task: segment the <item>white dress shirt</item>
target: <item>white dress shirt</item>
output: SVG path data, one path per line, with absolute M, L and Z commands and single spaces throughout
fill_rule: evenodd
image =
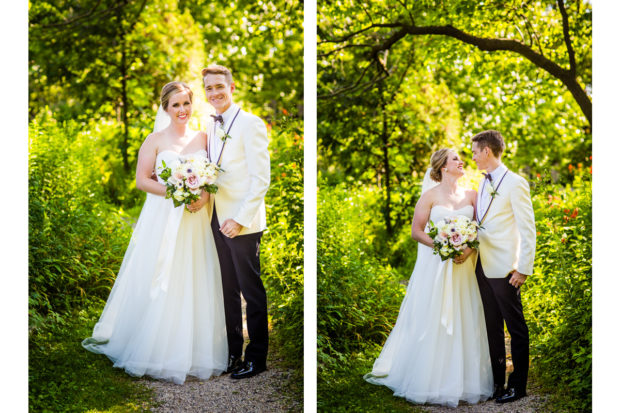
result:
M 492 199 L 490 191 L 491 187 L 489 185 L 495 190 L 499 184 L 503 175 L 507 172 L 507 168 L 502 162 L 498 167 L 490 173 L 492 179 L 492 183 L 487 179 L 482 179 L 480 184 L 478 193 L 480 194 L 477 206 L 477 217 L 480 221 L 489 207 Z
M 222 127 L 219 122 L 212 122 L 214 124 L 209 137 L 209 152 L 212 162 L 217 162 L 219 156 L 222 149 L 224 145 L 224 141 L 216 136 L 216 128 Z M 235 103 L 231 103 L 230 107 L 224 112 L 221 115 L 224 121 L 223 127 L 224 131 L 228 131 L 232 121 L 239 108 Z

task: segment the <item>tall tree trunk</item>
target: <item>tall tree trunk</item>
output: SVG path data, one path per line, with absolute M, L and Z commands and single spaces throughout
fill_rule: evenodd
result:
M 124 170 L 128 173 L 130 169 L 128 159 L 128 109 L 127 84 L 128 67 L 127 64 L 127 49 L 126 40 L 127 32 L 124 26 L 124 21 L 123 8 L 118 8 L 116 11 L 117 23 L 119 26 L 119 42 L 121 55 L 121 59 L 119 69 L 121 77 L 121 119 L 123 126 L 122 139 L 120 147 L 123 163 Z
M 127 72 L 126 49 L 126 44 L 125 33 L 122 31 L 121 38 L 121 63 L 120 67 L 121 75 L 121 114 L 123 126 L 123 138 L 121 148 L 121 152 L 123 160 L 123 165 L 126 172 L 129 172 L 128 151 L 128 113 L 127 115 L 128 108 L 127 85 Z
M 391 213 L 391 171 L 388 150 L 388 140 L 389 136 L 388 131 L 388 123 L 385 98 L 383 94 L 383 90 L 382 83 L 379 83 L 379 94 L 381 101 L 381 111 L 382 127 L 381 136 L 382 142 L 383 160 L 385 171 L 385 200 L 384 217 L 386 228 L 388 235 L 393 235 L 393 228 L 390 217 Z

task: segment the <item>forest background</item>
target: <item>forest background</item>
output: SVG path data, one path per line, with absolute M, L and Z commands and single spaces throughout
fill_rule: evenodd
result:
M 344 2 L 318 2 L 318 80 L 317 125 L 319 184 L 317 232 L 318 352 L 318 411 L 340 411 L 345 406 L 361 411 L 388 409 L 409 411 L 412 406 L 392 396 L 389 389 L 372 386 L 361 379 L 370 369 L 395 321 L 416 257 L 416 243 L 410 237 L 411 218 L 420 195 L 421 182 L 432 152 L 442 147 L 455 148 L 466 162 L 468 173 L 460 184 L 476 190 L 480 174 L 471 160 L 470 138 L 476 133 L 489 128 L 501 131 L 507 142 L 502 161 L 529 181 L 536 219 L 537 245 L 535 268 L 521 292 L 531 340 L 532 385 L 551 395 L 546 409 L 561 411 L 588 411 L 592 405 L 592 7 L 589 1 L 397 1 L 388 7 L 382 1 Z
M 146 195 L 135 188 L 136 153 L 145 137 L 151 132 L 162 86 L 173 79 L 187 81 L 194 91 L 193 127 L 200 128 L 213 110 L 205 101 L 200 70 L 210 64 L 223 64 L 232 69 L 236 86 L 234 98 L 243 108 L 265 119 L 270 133 L 271 185 L 266 197 L 269 230 L 262 236 L 262 276 L 268 295 L 272 350 L 271 365 L 281 364 L 294 370 L 289 389 L 293 397 L 301 397 L 303 356 L 303 9 L 293 0 L 215 2 L 175 0 L 88 0 L 50 1 L 38 0 L 29 2 L 28 17 L 28 114 L 29 118 L 28 269 L 29 408 L 34 411 L 133 411 L 151 406 L 149 393 L 105 358 L 82 350 L 80 340 L 89 336 L 111 288 Z

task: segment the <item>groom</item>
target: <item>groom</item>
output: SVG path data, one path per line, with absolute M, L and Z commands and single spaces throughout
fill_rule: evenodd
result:
M 266 291 L 261 280 L 259 254 L 262 231 L 266 229 L 266 213 L 264 198 L 270 184 L 270 164 L 266 126 L 260 118 L 242 110 L 233 101 L 234 84 L 231 71 L 224 66 L 211 65 L 201 71 L 207 99 L 216 111 L 209 133 L 208 151 L 210 160 L 219 164 L 223 170 L 218 177 L 218 189 L 210 206 L 212 219 L 211 223 L 221 269 L 229 356 L 227 372 L 236 380 L 251 377 L 265 370 L 268 348 L 268 327 Z M 240 292 L 246 301 L 247 326 L 250 341 L 245 350 L 245 356 L 242 361 L 243 342 L 242 308 Z
M 484 309 L 495 388 L 493 396 L 498 403 L 512 402 L 525 396 L 529 361 L 529 339 L 528 330 L 524 317 L 519 288 L 533 272 L 536 238 L 535 220 L 527 180 L 508 170 L 500 160 L 505 146 L 502 135 L 493 129 L 476 134 L 472 139 L 472 155 L 479 170 L 487 171 L 479 187 L 476 216 L 482 228 L 479 232 L 479 255 L 476 266 L 476 274 Z M 511 348 L 514 370 L 510 375 L 505 389 L 506 358 L 504 336 L 504 320 L 511 337 Z

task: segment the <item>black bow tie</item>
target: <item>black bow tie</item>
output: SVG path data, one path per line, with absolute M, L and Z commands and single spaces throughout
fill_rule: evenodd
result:
M 484 178 L 490 181 L 488 182 L 492 182 L 492 177 L 490 173 L 486 173 L 484 172 L 482 174 L 486 177 Z
M 214 122 L 220 122 L 223 126 L 224 121 L 222 115 L 215 115 L 211 114 L 210 116 L 214 118 Z

